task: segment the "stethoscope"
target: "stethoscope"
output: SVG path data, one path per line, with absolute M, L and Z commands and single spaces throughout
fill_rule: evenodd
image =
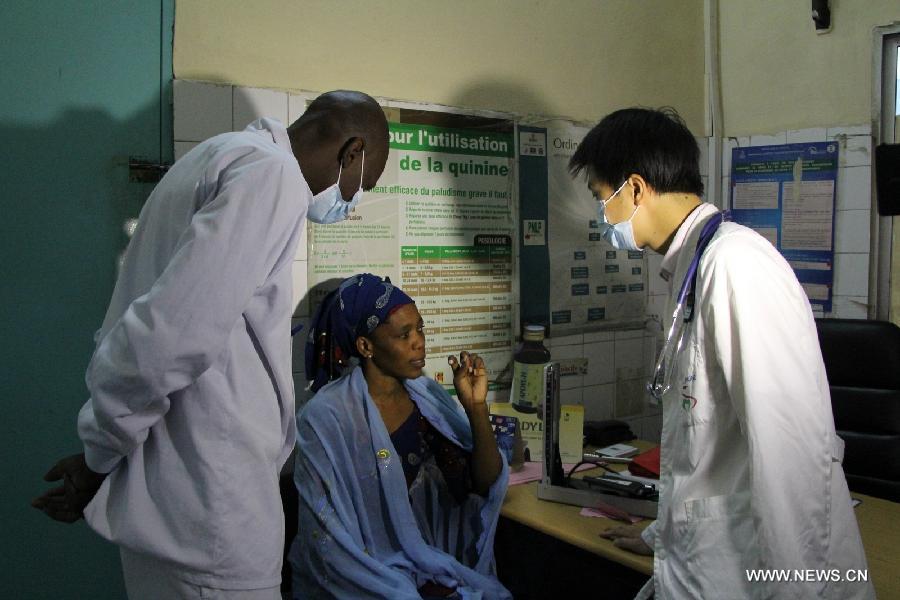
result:
M 657 404 L 671 387 L 671 381 L 677 356 L 682 347 L 687 323 L 693 321 L 696 295 L 695 290 L 698 266 L 704 252 L 721 224 L 730 219 L 730 211 L 723 211 L 715 214 L 706 222 L 701 230 L 694 255 L 688 266 L 677 296 L 672 322 L 667 333 L 662 351 L 660 353 L 652 379 L 647 384 L 647 389 Z

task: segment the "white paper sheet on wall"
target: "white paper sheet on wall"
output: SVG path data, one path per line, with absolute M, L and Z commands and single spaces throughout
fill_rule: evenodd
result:
M 641 325 L 645 317 L 647 301 L 647 279 L 646 258 L 642 252 L 617 251 L 601 238 L 598 225 L 598 203 L 589 190 L 583 177 L 571 178 L 568 164 L 578 145 L 590 129 L 564 120 L 550 120 L 535 124 L 547 128 L 548 152 L 548 219 L 550 272 L 551 276 L 550 293 L 551 329 L 556 336 L 614 325 Z

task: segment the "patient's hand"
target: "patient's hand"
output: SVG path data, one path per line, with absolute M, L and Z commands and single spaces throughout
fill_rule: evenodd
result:
M 612 540 L 615 546 L 638 554 L 648 556 L 653 554 L 652 550 L 644 541 L 641 536 L 642 528 L 632 525 L 624 525 L 610 528 L 600 533 L 601 537 Z
M 485 405 L 486 401 L 488 382 L 487 372 L 482 358 L 477 355 L 462 351 L 458 360 L 455 356 L 451 356 L 447 359 L 454 373 L 454 385 L 461 404 L 467 412 L 480 405 Z

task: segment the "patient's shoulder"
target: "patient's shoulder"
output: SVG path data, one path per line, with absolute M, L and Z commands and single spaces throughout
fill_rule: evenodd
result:
M 351 374 L 347 374 L 336 380 L 330 382 L 321 388 L 306 404 L 301 410 L 298 416 L 299 421 L 314 421 L 322 419 L 339 419 L 341 414 L 346 412 L 348 403 L 352 402 L 353 392 L 350 383 Z

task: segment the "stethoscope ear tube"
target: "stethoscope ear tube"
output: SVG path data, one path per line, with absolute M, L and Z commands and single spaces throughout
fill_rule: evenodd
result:
M 668 330 L 651 379 L 647 384 L 647 389 L 657 406 L 671 387 L 671 382 L 677 356 L 682 348 L 687 324 L 693 320 L 695 303 L 695 286 L 698 267 L 702 255 L 721 223 L 731 219 L 728 210 L 716 214 L 706 223 L 701 231 L 695 253 L 688 267 L 677 297 L 671 325 Z

